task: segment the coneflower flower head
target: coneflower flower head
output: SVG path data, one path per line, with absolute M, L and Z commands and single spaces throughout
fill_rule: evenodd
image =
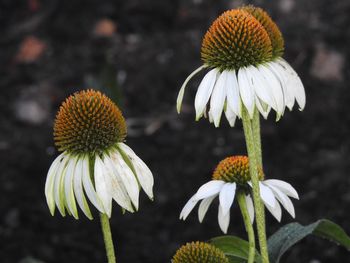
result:
M 228 259 L 222 251 L 214 246 L 207 243 L 196 241 L 198 242 L 192 242 L 185 245 L 178 249 L 172 260 L 172 263 L 228 263 L 229 261 Z
M 196 120 L 208 115 L 210 121 L 218 128 L 223 111 L 230 125 L 234 126 L 236 117 L 242 118 L 242 106 L 246 108 L 252 119 L 255 106 L 266 119 L 271 109 L 275 110 L 278 120 L 284 113 L 285 107 L 292 109 L 296 100 L 301 111 L 305 105 L 305 92 L 301 80 L 292 68 L 282 57 L 284 50 L 284 41 L 281 33 L 277 26 L 266 12 L 260 8 L 252 6 L 244 6 L 244 7 L 227 11 L 218 17 L 209 28 L 203 39 L 201 51 L 201 57 L 204 64 L 193 72 L 185 81 L 180 90 L 177 101 L 177 109 L 180 113 L 185 88 L 190 79 L 196 74 L 205 68 L 210 70 L 204 77 L 199 86 L 195 99 Z
M 215 197 L 219 197 L 218 222 L 221 229 L 225 234 L 227 232 L 230 220 L 230 210 L 235 198 L 236 192 L 241 191 L 245 196 L 245 201 L 251 221 L 253 222 L 254 218 L 254 210 L 251 189 L 251 179 L 249 171 L 249 158 L 246 156 L 230 156 L 219 162 L 212 175 L 212 180 L 202 185 L 192 197 L 188 201 L 180 213 L 180 219 L 185 220 L 199 201 L 198 218 L 201 223 Z M 290 184 L 280 180 L 273 179 L 265 180 L 262 169 L 260 167 L 258 175 L 259 180 L 260 196 L 266 207 L 279 222 L 282 215 L 281 205 L 287 210 L 292 217 L 295 217 L 294 207 L 289 197 L 299 199 L 297 192 Z
M 46 200 L 53 216 L 56 206 L 63 217 L 67 213 L 78 219 L 77 204 L 86 216 L 92 220 L 92 215 L 86 197 L 100 212 L 111 216 L 112 208 L 112 200 L 114 200 L 124 209 L 131 212 L 137 211 L 139 204 L 139 191 L 141 187 L 152 200 L 153 198 L 153 175 L 145 163 L 124 143 L 127 133 L 125 120 L 120 110 L 110 99 L 100 92 L 92 90 L 78 92 L 66 99 L 57 114 L 54 126 L 54 140 L 56 145 L 61 153 L 53 162 L 48 172 L 45 187 Z

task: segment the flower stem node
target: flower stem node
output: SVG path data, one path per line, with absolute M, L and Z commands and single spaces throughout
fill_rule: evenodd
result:
M 68 98 L 62 105 L 57 115 L 54 130 L 55 143 L 62 152 L 54 161 L 48 172 L 45 187 L 45 195 L 51 214 L 54 215 L 56 206 L 63 217 L 69 214 L 78 220 L 78 206 L 88 218 L 92 220 L 92 214 L 89 207 L 88 200 L 92 203 L 100 213 L 105 214 L 110 218 L 112 211 L 112 200 L 115 200 L 122 209 L 131 212 L 137 211 L 139 206 L 139 192 L 141 187 L 152 200 L 153 198 L 153 187 L 154 181 L 152 173 L 145 163 L 138 157 L 132 149 L 123 142 L 126 136 L 126 124 L 121 112 L 111 100 L 98 91 L 89 90 L 76 93 Z
M 231 156 L 221 161 L 216 168 L 213 174 L 213 179 L 200 187 L 197 191 L 188 201 L 180 213 L 180 219 L 185 220 L 199 201 L 198 218 L 201 223 L 213 201 L 218 195 L 219 199 L 218 222 L 221 229 L 224 233 L 227 233 L 230 220 L 230 210 L 235 198 L 236 193 L 244 194 L 244 199 L 252 224 L 254 220 L 254 208 L 252 198 L 252 185 L 249 173 L 249 160 L 247 156 Z M 281 221 L 282 213 L 281 204 L 294 219 L 295 216 L 294 207 L 289 197 L 299 199 L 298 193 L 290 184 L 283 181 L 274 179 L 265 180 L 262 170 L 259 177 L 260 198 L 266 207 L 277 220 Z
M 192 242 L 182 246 L 180 249 L 178 249 L 172 260 L 172 263 L 228 263 L 229 261 L 228 259 L 222 251 L 214 246 L 207 243 L 196 241 L 198 242 Z

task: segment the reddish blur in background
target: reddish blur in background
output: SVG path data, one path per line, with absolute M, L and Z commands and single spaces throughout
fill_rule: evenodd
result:
M 216 164 L 227 155 L 246 154 L 241 123 L 230 129 L 224 120 L 217 130 L 205 120 L 194 122 L 193 100 L 201 75 L 191 81 L 186 93 L 183 114 L 177 116 L 175 109 L 176 94 L 187 75 L 201 64 L 200 55 L 201 38 L 211 23 L 222 11 L 245 4 L 254 4 L 267 10 L 280 27 L 286 42 L 285 57 L 299 74 L 306 88 L 307 104 L 304 112 L 289 112 L 276 124 L 272 115 L 262 126 L 265 171 L 266 177 L 286 180 L 293 184 L 300 194 L 300 201 L 294 201 L 298 223 L 308 224 L 322 217 L 337 221 L 349 234 L 350 181 L 349 177 L 350 163 L 349 115 L 350 5 L 349 0 L 282 0 L 278 1 L 164 0 L 93 1 L 83 0 L 0 0 L 0 88 L 0 257 L 2 263 L 23 263 L 106 262 L 98 217 L 93 222 L 82 217 L 78 222 L 71 217 L 50 216 L 44 197 L 44 183 L 49 166 L 57 155 L 52 136 L 52 128 L 55 115 L 61 102 L 73 92 L 87 88 L 99 89 L 116 101 L 123 111 L 129 126 L 128 143 L 155 173 L 155 201 L 151 202 L 142 193 L 139 213 L 123 215 L 115 204 L 111 223 L 119 263 L 145 262 L 157 263 L 169 262 L 178 247 L 187 241 L 208 239 L 221 234 L 217 221 L 217 210 L 212 207 L 203 223 L 199 225 L 195 212 L 184 222 L 178 220 L 179 213 L 186 201 L 204 182 L 208 181 Z M 346 262 L 350 255 L 346 250 L 325 240 L 309 237 L 297 245 L 283 257 L 283 262 Z M 229 233 L 245 237 L 244 227 L 236 204 L 233 209 Z M 268 235 L 272 234 L 279 226 L 294 221 L 284 212 L 282 223 L 278 223 L 268 216 Z

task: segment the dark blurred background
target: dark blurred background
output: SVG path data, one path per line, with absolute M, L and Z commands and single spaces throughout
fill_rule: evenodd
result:
M 0 172 L 0 262 L 5 263 L 22 263 L 105 262 L 105 253 L 97 214 L 93 222 L 83 218 L 77 221 L 70 217 L 50 216 L 44 197 L 44 183 L 49 166 L 57 155 L 52 136 L 53 121 L 60 103 L 73 92 L 88 88 L 100 89 L 118 102 L 128 120 L 129 132 L 127 142 L 152 170 L 155 178 L 155 202 L 150 202 L 142 192 L 139 213 L 122 215 L 115 204 L 111 222 L 118 262 L 169 262 L 178 247 L 187 241 L 208 239 L 221 234 L 217 221 L 217 206 L 212 206 L 203 224 L 198 223 L 196 213 L 192 213 L 187 221 L 178 221 L 179 213 L 185 203 L 200 185 L 210 180 L 212 171 L 220 160 L 229 155 L 246 153 L 241 123 L 230 129 L 224 120 L 217 130 L 205 120 L 194 122 L 193 100 L 201 76 L 194 77 L 187 90 L 182 114 L 178 116 L 174 109 L 177 93 L 186 76 L 200 65 L 200 48 L 202 36 L 215 18 L 225 10 L 245 4 L 254 4 L 267 10 L 280 27 L 286 42 L 285 57 L 300 75 L 307 92 L 307 107 L 302 113 L 297 110 L 288 113 L 276 124 L 272 116 L 262 123 L 265 174 L 270 178 L 278 178 L 292 183 L 300 194 L 300 201 L 295 201 L 297 221 L 306 225 L 320 218 L 326 218 L 336 221 L 349 233 L 350 181 L 349 177 L 350 163 L 349 115 L 350 0 L 282 0 L 278 1 L 164 0 L 65 1 L 55 0 L 0 0 Z M 309 236 L 284 256 L 282 262 L 350 262 L 350 253 L 334 244 Z M 240 214 L 235 204 L 228 233 L 246 237 Z M 285 211 L 281 224 L 268 217 L 268 235 L 272 234 L 281 225 L 293 221 Z

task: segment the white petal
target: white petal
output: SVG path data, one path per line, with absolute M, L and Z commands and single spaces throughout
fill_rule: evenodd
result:
M 280 222 L 281 220 L 282 215 L 282 211 L 279 203 L 277 201 L 276 204 L 274 207 L 271 207 L 268 203 L 264 202 L 264 203 L 266 207 L 273 216 Z
M 273 98 L 273 97 L 269 84 L 265 79 L 263 75 L 257 68 L 253 66 L 249 66 L 246 71 L 247 73 L 248 78 L 250 81 L 251 86 L 254 90 L 258 98 L 271 107 L 276 111 L 277 110 L 277 106 Z
M 111 160 L 115 163 L 114 167 L 116 168 L 121 179 L 135 208 L 137 210 L 138 210 L 139 200 L 139 185 L 135 176 L 133 172 L 128 165 L 124 160 L 121 154 L 117 151 L 116 151 L 111 154 Z
M 253 117 L 255 100 L 255 96 L 254 91 L 250 84 L 250 82 L 247 75 L 247 71 L 245 68 L 241 68 L 238 72 L 238 80 L 239 86 L 240 96 L 244 105 L 248 111 L 249 114 L 252 119 Z
M 265 119 L 267 119 L 269 113 L 271 109 L 271 107 L 269 106 L 264 105 L 265 107 L 262 106 L 262 103 L 265 103 L 263 102 L 261 102 L 259 98 L 257 96 L 255 102 L 256 102 L 256 106 L 264 118 Z
M 50 210 L 51 215 L 54 215 L 55 208 L 54 191 L 54 183 L 58 168 L 61 162 L 63 157 L 64 157 L 64 153 L 62 153 L 55 159 L 49 169 L 46 180 L 45 185 L 45 194 L 47 203 Z
M 204 65 L 198 68 L 189 75 L 184 82 L 178 94 L 177 101 L 177 112 L 180 113 L 183 99 L 184 95 L 184 92 L 187 85 L 191 78 L 203 69 L 206 67 Z
M 58 168 L 55 178 L 54 183 L 54 197 L 56 205 L 62 216 L 65 216 L 65 200 L 63 184 L 66 168 L 67 165 L 70 158 L 70 156 L 69 155 L 65 155 L 59 165 Z
M 274 73 L 276 77 L 280 82 L 282 89 L 284 98 L 284 102 L 287 107 L 291 110 L 292 110 L 295 100 L 294 94 L 292 90 L 289 89 L 287 84 L 288 80 L 288 74 L 286 71 L 286 69 L 276 62 L 271 62 L 267 64 L 267 67 Z
M 237 116 L 241 117 L 241 112 L 240 101 L 241 101 L 239 93 L 239 86 L 237 78 L 236 73 L 235 71 L 227 71 L 227 83 L 226 87 L 227 101 L 227 107 L 229 107 Z
M 101 213 L 105 213 L 105 211 L 103 207 L 102 202 L 96 192 L 91 179 L 89 165 L 89 159 L 88 155 L 83 157 L 82 166 L 83 171 L 82 176 L 82 178 L 83 186 L 87 196 L 90 201 Z
M 107 171 L 110 175 L 111 185 L 112 183 L 111 192 L 112 196 L 115 201 L 122 207 L 130 212 L 134 212 L 134 210 L 131 203 L 131 200 L 123 183 L 123 182 L 118 173 L 118 171 L 112 161 L 108 155 L 105 155 L 104 162 L 106 166 L 107 170 Z
M 254 222 L 254 208 L 253 201 L 250 195 L 248 194 L 249 195 L 245 195 L 245 199 L 248 212 L 252 225 Z
M 266 186 L 260 182 L 259 181 L 260 193 L 261 197 L 264 202 L 265 203 L 269 205 L 270 207 L 274 208 L 277 203 L 276 199 L 272 191 Z
M 219 225 L 222 231 L 226 234 L 227 232 L 230 220 L 230 213 L 227 213 L 225 216 L 223 213 L 222 208 L 223 207 L 219 206 L 218 219 Z
M 140 159 L 130 147 L 123 143 L 119 143 L 118 146 L 127 154 L 135 169 L 136 174 L 139 182 L 140 183 L 142 188 L 146 193 L 149 197 L 151 199 L 153 199 L 153 191 L 154 179 L 152 173 L 145 163 Z
M 293 68 L 290 65 L 290 64 L 283 59 L 280 59 L 279 62 L 286 67 L 286 68 L 291 76 L 291 80 L 289 84 L 290 85 L 290 89 L 292 89 L 295 97 L 299 105 L 301 111 L 302 110 L 303 110 L 305 106 L 306 101 L 306 97 L 304 87 L 300 78 Z
M 214 87 L 216 80 L 218 72 L 217 69 L 214 68 L 205 75 L 201 82 L 199 86 L 195 97 L 195 101 L 196 119 L 197 121 L 203 114 L 207 103 L 208 103 L 209 99 Z
M 295 217 L 295 210 L 292 202 L 287 195 L 282 192 L 278 189 L 277 188 L 270 185 L 269 188 L 274 192 L 275 196 L 283 206 L 294 219 Z
M 77 158 L 75 157 L 68 162 L 66 174 L 64 180 L 64 189 L 66 202 L 68 206 L 68 209 L 75 219 L 78 219 L 78 214 L 73 188 L 73 184 L 74 174 L 77 162 Z
M 220 205 L 222 209 L 222 212 L 224 216 L 228 213 L 229 213 L 231 207 L 234 200 L 236 189 L 236 184 L 234 183 L 226 183 L 222 188 L 220 192 L 219 197 Z
M 108 217 L 112 216 L 111 215 L 112 209 L 112 199 L 111 186 L 111 182 L 110 178 L 106 173 L 105 168 L 103 162 L 99 156 L 97 155 L 95 159 L 95 163 L 94 170 L 96 192 L 102 202 L 105 211 Z
M 188 201 L 182 210 L 180 214 L 180 219 L 186 220 L 186 219 L 191 211 L 192 211 L 195 206 L 198 202 L 198 201 L 199 200 L 195 199 L 195 195 L 193 195 Z
M 212 180 L 205 184 L 200 187 L 197 192 L 195 197 L 198 201 L 199 200 L 210 197 L 210 196 L 217 195 L 221 190 L 225 182 L 224 182 L 220 180 Z
M 292 185 L 284 181 L 275 179 L 268 179 L 270 180 L 265 180 L 264 183 L 270 186 L 273 186 L 277 188 L 285 194 L 296 199 L 300 199 L 299 198 L 297 191 L 292 187 Z
M 78 159 L 74 173 L 73 184 L 74 193 L 78 202 L 79 206 L 83 212 L 89 219 L 93 219 L 92 215 L 85 197 L 83 190 L 82 182 L 83 172 L 83 158 L 78 158 Z
M 282 116 L 284 112 L 285 106 L 282 87 L 281 83 L 273 72 L 270 68 L 264 65 L 260 65 L 258 69 L 269 84 L 269 87 L 277 108 L 276 113 L 277 111 L 278 115 Z
M 230 126 L 233 127 L 234 127 L 236 119 L 236 114 L 228 107 L 226 107 L 225 114 L 226 118 L 228 121 Z
M 223 110 L 226 97 L 226 87 L 228 78 L 226 77 L 228 76 L 227 71 L 223 71 L 219 76 L 212 93 L 210 104 L 210 110 L 212 114 L 214 122 L 215 127 L 219 127 L 221 117 Z
M 205 215 L 206 214 L 209 207 L 212 202 L 216 196 L 211 196 L 213 197 L 209 197 L 202 200 L 199 206 L 198 213 L 198 218 L 200 223 L 202 223 L 203 220 Z

